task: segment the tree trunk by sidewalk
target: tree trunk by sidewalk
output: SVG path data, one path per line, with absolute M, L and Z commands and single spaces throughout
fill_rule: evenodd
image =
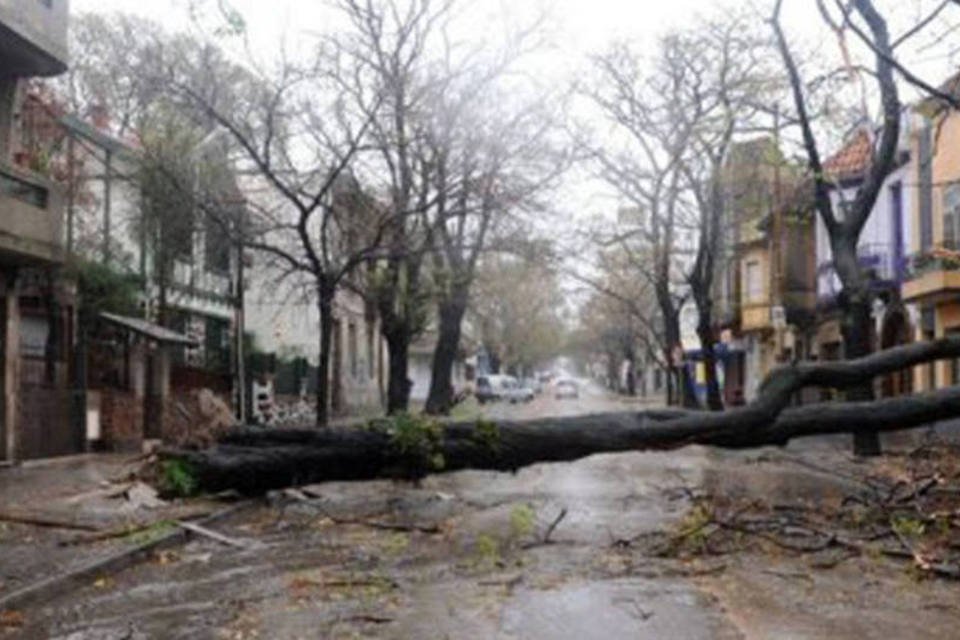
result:
M 842 332 L 846 359 L 860 358 L 872 352 L 873 346 L 872 342 L 873 326 L 869 296 L 860 294 L 847 302 L 842 325 Z M 853 444 L 854 454 L 858 456 L 876 456 L 882 452 L 878 434 L 869 430 L 858 430 L 853 432 Z M 846 394 L 846 400 L 862 402 L 874 400 L 873 380 L 868 380 L 849 389 Z
M 411 385 L 408 375 L 409 354 L 410 340 L 406 331 L 395 328 L 384 332 L 384 337 L 387 344 L 388 358 L 387 413 L 391 415 L 408 411 Z
M 724 405 L 720 391 L 717 370 L 717 363 L 714 346 L 716 341 L 715 334 L 708 314 L 706 323 L 698 324 L 697 332 L 701 345 L 701 351 L 705 373 L 707 407 L 713 411 L 723 411 Z M 701 314 L 701 319 L 705 318 Z
M 320 428 L 327 427 L 329 420 L 329 395 L 331 345 L 334 321 L 333 314 L 333 299 L 331 294 L 322 286 L 318 292 L 318 307 L 320 323 L 320 329 L 319 358 L 317 380 L 316 395 L 317 408 L 316 413 L 316 426 Z
M 458 295 L 452 300 L 444 300 L 438 303 L 438 338 L 432 361 L 430 386 L 425 408 L 426 413 L 432 415 L 447 415 L 454 404 L 454 391 L 452 381 L 454 365 L 458 354 L 461 335 L 462 320 L 466 310 L 465 296 Z

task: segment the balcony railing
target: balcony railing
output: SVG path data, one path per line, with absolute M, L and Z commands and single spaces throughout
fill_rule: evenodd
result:
M 906 276 L 903 288 L 903 298 L 910 301 L 924 299 L 932 300 L 939 297 L 952 296 L 960 291 L 960 251 L 942 248 L 936 248 L 930 251 L 909 256 L 906 269 Z
M 960 251 L 942 248 L 936 248 L 930 251 L 911 255 L 906 258 L 905 279 L 915 279 L 933 271 L 960 271 Z
M 871 288 L 882 289 L 904 280 L 907 270 L 908 262 L 906 258 L 897 255 L 889 243 L 869 243 L 859 246 L 858 251 L 858 262 L 861 270 L 868 274 Z M 837 274 L 834 261 L 825 261 L 818 264 L 817 275 L 818 280 L 817 287 L 818 300 L 821 304 L 833 302 L 843 287 Z

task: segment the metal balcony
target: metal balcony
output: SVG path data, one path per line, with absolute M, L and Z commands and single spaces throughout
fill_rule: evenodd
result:
M 890 243 L 870 243 L 862 245 L 858 248 L 858 262 L 861 269 L 868 275 L 871 288 L 875 290 L 884 290 L 896 285 L 903 281 L 906 271 L 906 259 L 897 255 Z M 822 307 L 834 304 L 842 286 L 833 261 L 824 261 L 819 264 L 817 270 L 817 292 L 818 304 Z
M 903 300 L 913 302 L 919 301 L 934 302 L 956 297 L 960 290 L 960 251 L 950 249 L 938 248 L 929 252 L 913 255 L 908 258 L 905 280 L 903 286 Z

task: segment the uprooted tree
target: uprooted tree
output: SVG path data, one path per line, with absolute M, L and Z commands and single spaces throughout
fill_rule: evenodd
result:
M 824 363 L 797 363 L 776 369 L 765 379 L 757 399 L 748 405 L 721 413 L 670 409 L 503 422 L 476 421 L 441 425 L 404 416 L 377 424 L 328 430 L 238 430 L 226 436 L 216 448 L 200 451 L 169 451 L 164 457 L 191 472 L 199 489 L 211 491 L 232 489 L 251 494 L 308 482 L 386 478 L 417 478 L 432 472 L 472 469 L 513 470 L 539 462 L 568 461 L 598 453 L 644 450 L 668 450 L 692 444 L 739 448 L 785 443 L 794 437 L 860 431 L 874 433 L 912 428 L 960 415 L 960 386 L 916 395 L 862 402 L 827 403 L 790 407 L 796 392 L 809 386 L 852 390 L 879 376 L 940 359 L 960 357 L 960 338 L 947 338 L 884 350 L 853 360 Z

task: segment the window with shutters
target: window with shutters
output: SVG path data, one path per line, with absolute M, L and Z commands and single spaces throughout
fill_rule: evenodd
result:
M 745 275 L 747 299 L 748 302 L 759 302 L 763 300 L 764 296 L 764 291 L 761 267 L 760 261 L 752 260 L 746 263 L 745 268 Z
M 960 248 L 959 240 L 960 242 L 960 185 L 951 185 L 944 190 L 943 197 L 943 247 L 950 249 L 956 249 Z
M 359 378 L 360 374 L 360 367 L 358 349 L 358 341 L 357 326 L 353 323 L 348 323 L 348 353 L 350 370 L 350 374 L 353 379 Z
M 932 218 L 932 133 L 929 124 L 920 131 L 918 155 L 919 182 L 918 186 L 920 226 L 920 248 L 922 252 L 927 252 L 933 245 Z

